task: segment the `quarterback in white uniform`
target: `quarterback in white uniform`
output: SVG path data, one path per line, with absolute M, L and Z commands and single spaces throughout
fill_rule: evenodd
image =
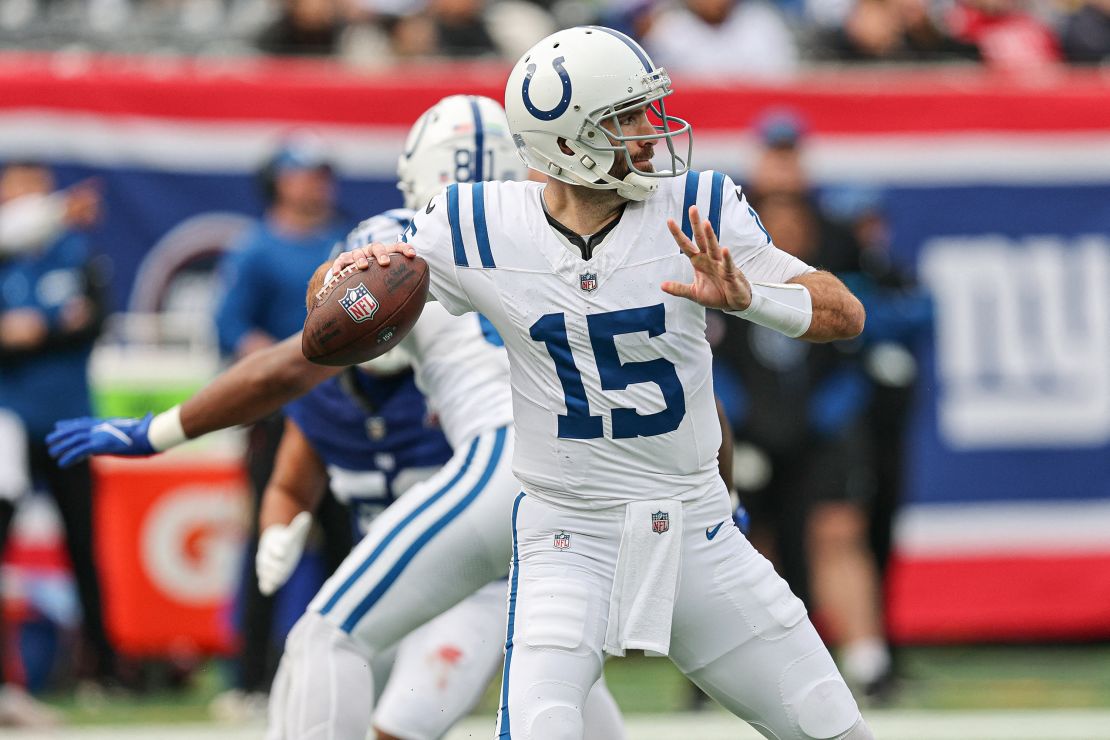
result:
M 271 695 L 269 737 L 296 740 L 364 738 L 373 718 L 380 737 L 428 740 L 438 737 L 477 700 L 501 660 L 505 624 L 504 593 L 511 555 L 509 515 L 520 487 L 510 469 L 513 440 L 507 359 L 496 333 L 479 316 L 453 317 L 440 308 L 425 313 L 401 348 L 415 366 L 417 382 L 437 414 L 456 455 L 437 475 L 413 487 L 372 522 L 369 532 L 325 586 L 291 635 Z M 79 419 L 60 422 L 50 436 L 51 452 L 65 465 L 92 454 L 152 455 L 213 430 L 257 420 L 340 371 L 311 364 L 301 355 L 299 334 L 238 363 L 181 406 L 143 419 Z M 451 96 L 433 107 L 414 125 L 397 170 L 407 205 L 423 204 L 447 182 L 488 177 L 523 177 L 524 169 L 509 138 L 504 112 L 495 101 L 475 96 Z M 268 540 L 278 546 L 259 555 L 260 581 L 276 584 L 287 578 L 301 551 L 302 518 L 288 525 L 276 524 Z M 597 740 L 620 740 L 623 735 L 618 709 L 600 680 L 587 706 L 588 736 Z M 355 231 L 354 239 L 394 239 L 413 212 L 397 209 L 367 220 Z M 376 714 L 373 697 L 382 687 L 375 684 L 368 666 L 411 631 L 399 648 L 397 661 Z M 452 672 L 441 671 L 423 660 L 451 635 L 466 649 Z
M 587 27 L 559 31 L 536 45 L 518 62 L 507 83 L 506 108 L 515 142 L 527 164 L 552 178 L 550 183 L 486 183 L 451 185 L 413 220 L 401 245 L 372 244 L 340 256 L 330 269 L 387 261 L 389 252 L 420 255 L 431 265 L 431 295 L 451 313 L 480 312 L 498 329 L 508 348 L 518 439 L 513 469 L 524 487 L 513 508 L 513 562 L 499 731 L 500 738 L 551 740 L 581 738 L 586 693 L 601 674 L 604 656 L 638 648 L 667 656 L 702 689 L 769 738 L 872 738 L 859 709 L 797 598 L 735 527 L 720 527 L 730 516 L 729 500 L 715 467 L 720 434 L 715 415 L 704 306 L 723 308 L 797 338 L 824 340 L 853 336 L 862 329 L 862 307 L 840 282 L 777 250 L 737 187 L 722 173 L 688 171 L 689 153 L 675 147 L 690 125 L 667 114 L 662 99 L 671 92 L 670 80 L 633 40 L 607 28 Z M 669 169 L 656 171 L 651 160 L 660 139 L 669 151 Z

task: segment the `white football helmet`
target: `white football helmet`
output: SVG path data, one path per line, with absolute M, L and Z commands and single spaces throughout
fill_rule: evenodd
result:
M 688 170 L 692 149 L 692 131 L 688 122 L 667 114 L 662 100 L 672 92 L 670 79 L 665 70 L 655 66 L 640 45 L 622 33 L 598 25 L 561 30 L 539 42 L 518 61 L 507 82 L 505 106 L 514 141 L 528 166 L 564 182 L 600 189 L 613 189 L 629 200 L 644 200 L 658 188 L 658 178 L 680 176 Z M 663 139 L 670 156 L 669 167 L 651 173 L 636 170 L 626 142 Z M 619 126 L 619 116 L 646 106 L 657 132 L 649 135 L 625 135 Z M 621 180 L 609 174 L 617 156 L 623 156 L 631 172 Z M 676 151 L 675 138 L 685 135 L 687 140 L 684 153 Z M 561 138 L 573 153 L 567 154 L 559 144 Z M 607 119 L 612 129 L 601 127 Z
M 480 96 L 455 95 L 444 98 L 420 117 L 411 129 L 398 164 L 398 187 L 404 195 L 405 207 L 414 210 L 422 207 L 447 185 L 456 182 L 477 182 L 487 180 L 523 180 L 527 178 L 527 170 L 513 143 L 504 111 L 496 101 Z

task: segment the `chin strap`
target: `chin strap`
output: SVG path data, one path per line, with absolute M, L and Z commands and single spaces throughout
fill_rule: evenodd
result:
M 631 201 L 643 201 L 649 198 L 659 189 L 659 178 L 649 178 L 635 172 L 631 172 L 623 178 L 622 183 L 616 189 L 618 195 Z

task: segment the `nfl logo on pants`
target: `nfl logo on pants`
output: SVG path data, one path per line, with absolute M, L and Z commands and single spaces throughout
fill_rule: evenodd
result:
M 379 306 L 378 302 L 365 286 L 361 283 L 353 288 L 348 288 L 345 295 L 339 302 L 349 316 L 357 323 L 372 319 Z
M 652 514 L 652 530 L 658 534 L 663 534 L 669 530 L 669 513 L 667 512 L 659 511 Z

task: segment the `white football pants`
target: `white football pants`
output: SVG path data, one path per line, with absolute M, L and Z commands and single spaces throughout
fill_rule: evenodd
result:
M 509 427 L 484 433 L 457 449 L 452 459 L 435 475 L 412 488 L 373 522 L 369 531 L 323 587 L 290 634 L 270 699 L 268 740 L 362 740 L 370 727 L 373 713 L 374 680 L 370 668 L 387 649 L 414 630 L 506 573 L 511 553 L 510 511 L 519 486 L 511 471 L 513 436 Z M 503 649 L 505 614 L 503 584 L 494 620 L 498 633 L 496 645 L 485 640 L 491 654 L 499 656 Z M 619 725 L 619 716 L 608 692 L 597 702 L 608 726 Z M 465 713 L 474 702 L 464 696 L 452 704 L 453 711 Z M 457 717 L 437 723 L 425 731 L 442 733 Z M 411 710 L 391 710 L 383 719 L 410 714 Z M 599 738 L 622 737 L 610 731 Z M 398 691 L 405 690 L 404 679 L 396 685 Z M 457 637 L 461 643 L 473 638 Z
M 769 564 L 731 522 L 730 502 L 722 486 L 720 496 L 708 491 L 704 499 L 683 506 L 678 585 L 673 609 L 669 657 L 683 673 L 732 713 L 744 719 L 768 738 L 804 740 L 871 737 L 852 696 L 801 604 Z M 624 520 L 624 506 L 587 513 L 560 507 L 520 493 L 513 510 L 514 556 L 510 579 L 510 611 L 498 730 L 501 740 L 577 740 L 583 737 L 582 707 L 588 690 L 601 675 L 611 593 Z

